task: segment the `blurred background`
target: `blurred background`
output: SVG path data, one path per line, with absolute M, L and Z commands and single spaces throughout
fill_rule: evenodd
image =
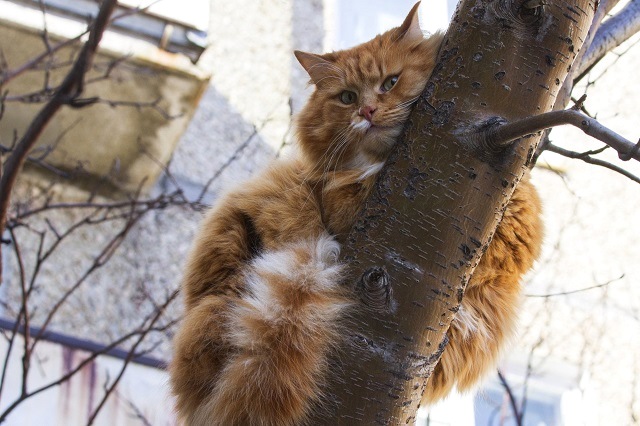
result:
M 291 53 L 296 49 L 319 53 L 353 46 L 401 23 L 414 2 L 410 0 L 205 0 L 144 2 L 121 0 L 112 28 L 106 33 L 87 85 L 87 98 L 97 99 L 88 108 L 64 109 L 46 129 L 13 194 L 14 211 L 3 236 L 3 271 L 0 292 L 0 366 L 0 419 L 11 425 L 75 424 L 175 425 L 164 366 L 171 357 L 170 339 L 182 312 L 178 289 L 183 261 L 204 210 L 227 188 L 242 181 L 286 150 L 291 141 L 291 121 L 310 93 L 307 76 Z M 543 152 L 532 175 L 543 201 L 546 232 L 544 253 L 527 280 L 519 331 L 499 367 L 501 375 L 488 378 L 473 394 L 457 395 L 419 413 L 418 425 L 631 425 L 640 423 L 640 184 L 620 173 L 550 152 Z M 0 41 L 3 108 L 0 117 L 0 146 L 7 155 L 77 55 L 87 20 L 99 7 L 93 0 L 0 0 Z M 587 93 L 586 110 L 606 126 L 633 141 L 638 139 L 640 46 L 636 35 L 596 65 L 574 90 L 574 98 Z M 420 7 L 421 24 L 426 33 L 446 28 L 457 3 L 451 0 L 427 0 Z M 603 146 L 573 128 L 556 128 L 549 135 L 554 144 L 581 153 Z M 638 163 L 630 162 L 621 166 L 638 177 Z M 598 157 L 620 164 L 610 149 Z M 515 420 L 511 397 L 523 417 Z M 47 59 L 33 62 L 44 51 Z

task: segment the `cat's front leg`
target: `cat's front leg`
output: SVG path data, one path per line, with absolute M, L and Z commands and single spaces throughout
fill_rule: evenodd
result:
M 197 235 L 186 266 L 182 284 L 182 290 L 185 300 L 185 306 L 187 310 L 199 302 L 203 297 L 213 294 L 222 294 L 231 292 L 240 293 L 242 289 L 238 287 L 241 282 L 231 278 L 241 272 L 246 263 L 260 252 L 262 243 L 259 233 L 255 229 L 252 217 L 234 202 L 234 198 L 229 196 L 206 216 Z

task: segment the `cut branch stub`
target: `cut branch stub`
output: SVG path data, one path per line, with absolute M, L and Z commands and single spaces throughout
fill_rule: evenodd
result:
M 531 135 L 489 152 L 463 137 L 495 116 L 510 122 L 551 110 L 558 92 L 585 37 L 596 6 L 589 0 L 562 1 L 546 0 L 544 5 L 530 1 L 484 0 L 463 0 L 459 5 L 449 29 L 435 70 L 410 118 L 403 140 L 399 142 L 344 247 L 343 258 L 349 265 L 353 286 L 371 268 L 383 268 L 389 275 L 394 308 L 386 315 L 371 315 L 371 310 L 363 309 L 352 318 L 352 342 L 341 352 L 336 377 L 330 377 L 327 392 L 335 402 L 330 419 L 320 414 L 311 420 L 313 424 L 410 424 L 413 420 L 429 376 L 446 344 L 446 332 L 463 296 L 464 288 L 499 221 L 513 190 L 525 171 L 539 138 Z

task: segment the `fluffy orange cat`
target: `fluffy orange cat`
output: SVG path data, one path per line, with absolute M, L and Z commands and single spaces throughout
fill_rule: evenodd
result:
M 321 399 L 330 354 L 340 342 L 342 322 L 347 310 L 359 306 L 340 277 L 344 266 L 338 263 L 339 243 L 349 231 L 362 204 L 406 120 L 411 107 L 424 88 L 434 66 L 443 35 L 438 34 L 425 38 L 418 24 L 416 4 L 402 25 L 352 49 L 321 55 L 296 52 L 296 56 L 308 73 L 316 89 L 297 118 L 297 155 L 274 162 L 266 171 L 227 194 L 205 218 L 188 262 L 183 283 L 186 314 L 174 341 L 175 353 L 170 368 L 171 382 L 181 420 L 190 425 L 289 425 L 302 424 Z M 466 291 L 460 311 L 449 332 L 450 342 L 429 383 L 424 402 L 431 402 L 447 394 L 455 384 L 464 391 L 494 366 L 501 346 L 513 327 L 520 291 L 520 278 L 532 265 L 540 246 L 539 202 L 535 190 L 526 178 L 517 188 L 503 220 Z

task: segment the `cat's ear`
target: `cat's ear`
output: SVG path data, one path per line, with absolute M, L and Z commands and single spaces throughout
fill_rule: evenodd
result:
M 413 7 L 405 19 L 403 23 L 399 28 L 400 34 L 401 32 L 403 38 L 407 38 L 411 40 L 422 40 L 424 36 L 419 24 L 418 10 L 420 5 L 420 1 L 418 1 Z
M 337 67 L 330 61 L 326 59 L 321 55 L 295 50 L 294 53 L 299 62 L 309 75 L 313 84 L 318 85 L 325 80 L 334 78 L 339 76 Z

